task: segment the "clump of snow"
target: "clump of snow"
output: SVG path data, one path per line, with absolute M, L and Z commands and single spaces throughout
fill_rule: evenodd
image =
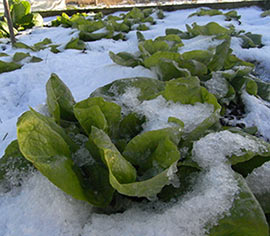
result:
M 168 123 L 168 117 L 175 117 L 179 119 L 184 122 L 184 132 L 190 132 L 194 129 L 214 112 L 214 108 L 212 104 L 204 103 L 197 103 L 193 105 L 177 103 L 164 99 L 161 95 L 154 99 L 141 102 L 136 98 L 140 95 L 140 90 L 135 88 L 127 88 L 124 94 L 123 94 L 118 97 L 116 102 L 128 107 L 131 110 L 137 113 L 145 116 L 147 121 L 143 126 L 145 131 L 160 129 L 173 126 L 173 124 Z
M 226 96 L 228 92 L 228 87 L 226 79 L 222 76 L 222 72 L 213 72 L 212 74 L 212 78 L 204 83 L 209 92 L 215 95 L 218 99 L 222 98 Z
M 257 127 L 259 132 L 265 139 L 270 140 L 270 122 L 269 124 L 270 118 L 270 103 L 255 97 L 256 96 L 249 95 L 248 93 L 244 92 L 242 95 L 242 99 L 245 106 L 246 113 L 247 113 L 246 117 L 239 121 L 243 123 L 248 127 L 256 126 Z
M 83 226 L 86 222 L 88 217 L 92 210 L 88 204 L 75 200 L 58 189 L 43 176 L 37 172 L 23 183 L 21 188 L 15 188 L 10 192 L 4 194 L 0 193 L 0 207 L 1 211 L 0 224 L 0 236 L 7 236 L 18 235 L 25 236 L 46 236 L 51 235 L 56 236 L 70 236 L 79 235 Z
M 228 160 L 226 156 L 236 155 L 239 156 L 243 154 L 243 150 L 258 152 L 264 148 L 263 146 L 259 145 L 255 140 L 247 138 L 241 135 L 236 133 L 232 133 L 228 131 L 222 131 L 222 132 L 210 134 L 203 138 L 195 144 L 193 150 L 194 154 L 194 160 L 198 162 L 201 167 L 206 168 L 218 165 L 222 162 L 226 162 Z
M 254 169 L 252 173 L 247 176 L 246 180 L 250 188 L 254 194 L 258 194 L 259 195 L 267 193 L 268 193 L 270 197 L 270 180 L 269 182 L 270 176 L 270 162 L 267 162 L 262 165 L 262 166 L 255 169 Z
M 246 180 L 249 187 L 259 201 L 262 207 L 266 212 L 270 212 L 270 206 L 269 202 L 270 196 L 270 180 L 269 182 L 270 176 L 270 162 L 265 162 L 262 166 L 257 168 L 253 170 L 253 172 L 247 176 Z

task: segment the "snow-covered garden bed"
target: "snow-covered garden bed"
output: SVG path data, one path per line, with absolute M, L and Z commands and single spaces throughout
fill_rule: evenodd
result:
M 156 10 L 133 10 L 129 13 L 118 12 L 110 16 L 77 15 L 72 17 L 44 18 L 44 27 L 37 27 L 23 31 L 17 36 L 17 44 L 13 48 L 5 38 L 0 39 L 0 60 L 3 71 L 0 75 L 0 153 L 3 157 L 0 162 L 0 236 L 7 236 L 61 236 L 128 235 L 132 236 L 219 235 L 268 235 L 269 231 L 266 216 L 270 215 L 270 167 L 270 95 L 270 18 L 257 7 L 237 9 L 233 11 L 184 10 L 167 13 Z

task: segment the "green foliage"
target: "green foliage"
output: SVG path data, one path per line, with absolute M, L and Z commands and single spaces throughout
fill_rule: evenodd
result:
M 246 183 L 243 177 L 239 175 L 235 174 L 238 185 L 240 189 L 238 194 L 228 215 L 221 219 L 216 226 L 212 227 L 209 234 L 211 236 L 239 235 L 248 235 L 246 236 L 259 235 L 264 236 L 268 235 L 268 225 L 266 222 L 265 216 L 257 200 L 252 193 Z
M 0 162 L 0 182 L 5 181 L 6 183 L 4 184 L 8 185 L 12 185 L 15 181 L 16 184 L 19 184 L 22 176 L 27 174 L 28 173 L 32 170 L 32 166 L 30 162 L 26 160 L 22 154 L 19 149 L 18 141 L 14 139 L 8 146 L 5 151 L 5 153 L 3 157 L 1 157 Z M 12 182 L 8 179 L 12 177 Z M 11 186 L 7 186 L 5 187 L 9 187 Z
M 24 59 L 31 56 L 30 55 L 29 53 L 18 52 L 14 54 L 13 57 L 13 61 L 15 62 L 19 62 Z
M 42 26 L 43 24 L 43 19 L 40 14 L 36 13 L 31 13 L 31 6 L 29 2 L 27 1 L 17 1 L 13 3 L 10 8 L 12 20 L 13 20 L 14 27 L 19 30 L 23 30 L 28 28 L 32 28 L 34 26 Z
M 123 66 L 135 67 L 139 65 L 154 71 L 159 79 L 142 78 L 141 77 L 117 80 L 94 91 L 89 98 L 76 103 L 70 91 L 56 74 L 52 74 L 46 85 L 48 109 L 52 118 L 44 116 L 31 109 L 20 117 L 17 124 L 18 141 L 12 142 L 7 148 L 4 156 L 0 161 L 0 181 L 8 181 L 8 175 L 17 170 L 27 174 L 33 166 L 58 187 L 74 198 L 86 201 L 97 207 L 114 207 L 120 199 L 127 197 L 131 201 L 136 201 L 140 198 L 156 199 L 168 201 L 174 198 L 178 199 L 193 188 L 198 173 L 206 171 L 192 160 L 192 146 L 195 141 L 211 132 L 228 129 L 241 135 L 247 140 L 252 140 L 259 147 L 257 151 L 250 151 L 248 147 L 227 157 L 227 165 L 232 165 L 232 173 L 237 181 L 239 189 L 229 213 L 223 216 L 214 227 L 210 222 L 206 227 L 210 235 L 268 235 L 268 228 L 262 208 L 269 214 L 269 209 L 257 201 L 243 179 L 256 168 L 270 160 L 270 144 L 255 136 L 258 131 L 255 127 L 244 129 L 232 129 L 222 126 L 219 121 L 231 104 L 240 102 L 243 91 L 269 101 L 269 84 L 252 76 L 254 65 L 239 59 L 231 52 L 231 37 L 242 38 L 242 48 L 262 47 L 262 36 L 241 31 L 236 32 L 234 27 L 225 28 L 213 21 L 201 27 L 195 23 L 184 32 L 178 29 L 166 29 L 166 35 L 154 39 L 146 40 L 141 32 L 137 32 L 138 44 L 138 52 L 134 55 L 128 52 L 110 53 L 112 61 Z M 100 15 L 90 18 L 83 14 L 76 14 L 71 17 L 64 14 L 53 22 L 53 26 L 73 27 L 80 31 L 79 38 L 73 38 L 64 48 L 69 49 L 85 50 L 84 41 L 92 41 L 104 38 L 123 40 L 134 24 L 140 25 L 137 30 L 148 29 L 148 25 L 154 24 L 154 12 L 160 19 L 165 15 L 160 11 L 156 12 L 152 9 L 142 10 L 135 8 L 126 14 L 104 17 Z M 136 113 L 128 104 L 123 104 L 119 99 L 129 88 L 137 91 L 138 106 L 146 100 L 151 100 L 161 96 L 170 104 L 195 105 L 208 103 L 213 107 L 213 111 L 209 113 L 208 117 L 190 131 L 185 131 L 185 123 L 176 116 L 169 116 L 167 128 L 148 131 L 143 130 L 148 118 Z M 200 35 L 207 36 L 220 41 L 218 45 L 207 50 L 196 50 L 179 53 L 179 48 L 183 46 L 182 39 L 189 39 Z M 27 53 L 14 53 L 12 63 L 0 62 L 1 73 L 22 67 L 14 62 L 21 62 L 28 57 L 32 62 L 40 60 Z M 55 53 L 59 52 L 58 45 L 52 45 L 51 39 L 46 39 L 32 46 L 18 42 L 14 46 L 37 52 L 49 47 Z M 193 15 L 224 15 L 227 20 L 240 19 L 235 10 L 224 14 L 218 10 L 208 10 L 202 9 Z M 28 4 L 15 6 L 17 20 L 22 19 L 21 15 L 30 14 Z M 83 137 L 84 141 L 77 141 L 77 134 Z M 175 180 L 180 182 L 179 186 L 175 185 Z M 4 24 L 0 28 L 4 32 Z
M 51 115 L 58 124 L 59 124 L 61 119 L 64 120 L 71 121 L 75 119 L 73 111 L 73 106 L 75 103 L 75 101 L 70 91 L 66 86 L 60 79 L 56 74 L 52 74 L 46 85 L 48 109 Z
M 140 60 L 131 54 L 126 52 L 121 52 L 117 54 L 112 53 L 114 52 L 109 52 L 109 55 L 112 60 L 117 64 L 124 66 L 132 67 L 136 67 L 136 66 L 140 65 Z
M 133 87 L 140 90 L 140 93 L 137 98 L 140 101 L 148 100 L 154 97 L 158 96 L 159 93 L 164 90 L 165 86 L 165 83 L 159 80 L 142 77 L 136 77 L 134 78 L 133 78 L 117 80 L 105 86 L 98 89 L 91 94 L 90 97 L 99 97 L 99 96 L 109 100 L 114 101 L 114 98 L 123 94 L 126 92 L 127 88 Z
M 228 21 L 232 20 L 233 19 L 238 21 L 241 17 L 242 16 L 238 16 L 237 12 L 234 10 L 230 11 L 226 13 L 224 13 L 216 9 L 204 9 L 202 8 L 200 9 L 196 12 L 190 15 L 189 16 L 189 17 L 196 16 L 204 16 L 206 15 L 211 16 L 222 15 L 226 17 L 224 18 Z
M 77 119 L 88 135 L 89 133 L 90 135 L 92 127 L 96 127 L 102 130 L 112 136 L 117 128 L 118 128 L 121 117 L 121 107 L 114 103 L 110 102 L 106 102 L 103 98 L 99 97 L 92 97 L 94 98 L 89 98 L 78 103 L 74 107 L 74 112 Z
M 264 11 L 262 14 L 261 12 L 261 17 L 265 17 L 270 16 L 270 10 L 268 10 Z
M 156 12 L 152 9 L 141 10 L 137 8 L 133 8 L 132 10 L 125 14 L 124 13 L 119 16 L 111 16 L 105 17 L 97 15 L 91 18 L 84 14 L 78 13 L 70 17 L 64 13 L 60 16 L 58 16 L 56 20 L 52 21 L 52 26 L 59 26 L 75 28 L 80 31 L 79 38 L 84 41 L 94 41 L 99 40 L 104 38 L 108 39 L 121 40 L 125 40 L 125 34 L 131 31 L 134 24 L 139 24 L 137 30 L 145 31 L 149 29 L 148 25 L 155 24 L 155 20 L 152 16 Z
M 0 74 L 5 72 L 9 72 L 15 70 L 20 69 L 22 66 L 14 62 L 5 62 L 0 60 Z
M 73 38 L 66 44 L 65 49 L 69 49 L 84 50 L 85 48 L 85 43 L 81 40 L 78 38 Z

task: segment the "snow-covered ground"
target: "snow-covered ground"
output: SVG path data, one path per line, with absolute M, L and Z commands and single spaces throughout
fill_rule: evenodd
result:
M 58 189 L 39 173 L 35 173 L 27 178 L 22 185 L 7 193 L 0 193 L 0 236 L 85 236 L 118 235 L 147 236 L 204 235 L 204 227 L 207 222 L 230 208 L 231 202 L 227 199 L 232 199 L 237 189 L 235 182 L 230 177 L 230 171 L 224 163 L 224 157 L 230 153 L 232 148 L 239 150 L 244 143 L 236 136 L 230 136 L 224 141 L 228 134 L 226 132 L 206 137 L 197 143 L 194 150 L 195 159 L 197 154 L 204 151 L 200 149 L 204 142 L 212 144 L 209 152 L 213 151 L 220 158 L 219 165 L 213 164 L 207 164 L 207 154 L 201 164 L 205 166 L 209 165 L 210 170 L 201 182 L 199 187 L 187 195 L 180 201 L 174 204 L 161 204 L 154 207 L 141 204 L 135 205 L 122 214 L 108 215 L 93 213 L 91 206 L 73 199 Z M 140 66 L 133 68 L 124 67 L 114 64 L 109 57 L 109 51 L 116 53 L 123 51 L 134 53 L 138 51 L 137 44 L 136 31 L 132 31 L 127 35 L 128 41 L 116 41 L 108 39 L 87 43 L 87 49 L 84 53 L 76 50 L 66 50 L 55 55 L 48 49 L 30 53 L 44 60 L 38 63 L 26 63 L 21 69 L 6 73 L 0 74 L 0 157 L 4 154 L 5 149 L 10 142 L 16 138 L 16 122 L 18 117 L 30 107 L 40 110 L 45 103 L 46 97 L 45 85 L 51 73 L 56 73 L 70 89 L 77 102 L 86 98 L 96 89 L 117 79 L 141 76 L 156 78 L 156 74 L 151 71 Z M 234 38 L 231 46 L 235 54 L 242 59 L 251 61 L 255 60 L 260 62 L 262 79 L 270 81 L 270 17 L 260 18 L 262 11 L 257 7 L 236 9 L 241 17 L 241 26 L 235 21 L 225 21 L 223 16 L 187 17 L 197 10 L 191 9 L 165 13 L 166 17 L 162 20 L 158 20 L 156 25 L 151 26 L 150 30 L 143 33 L 148 40 L 165 34 L 165 28 L 178 28 L 185 31 L 185 24 L 196 22 L 201 25 L 214 21 L 224 26 L 234 24 L 237 29 L 263 35 L 264 48 L 245 49 L 241 48 L 239 39 Z M 32 45 L 46 38 L 50 38 L 54 44 L 65 44 L 78 34 L 77 30 L 58 27 L 56 28 L 37 28 L 24 33 L 17 38 L 28 45 Z M 244 99 L 248 107 L 248 116 L 242 121 L 251 126 L 255 124 L 266 139 L 270 137 L 270 104 L 263 104 L 250 95 L 245 95 Z M 182 48 L 181 52 L 197 49 L 207 49 L 210 43 L 209 38 L 200 36 L 192 40 Z M 254 184 L 256 176 L 269 188 L 269 181 L 262 181 L 265 176 L 270 176 L 269 165 L 265 165 L 263 171 L 264 175 L 256 175 L 250 177 L 250 183 Z M 0 51 L 12 55 L 16 52 L 20 51 L 27 52 L 22 49 L 15 49 L 0 43 Z M 223 198 L 219 199 L 212 198 L 217 194 Z M 218 144 L 220 152 L 214 150 Z M 10 60 L 8 57 L 0 60 Z M 224 183 L 224 176 L 228 177 Z M 222 140 L 225 144 L 217 142 Z M 238 147 L 234 146 L 239 141 Z

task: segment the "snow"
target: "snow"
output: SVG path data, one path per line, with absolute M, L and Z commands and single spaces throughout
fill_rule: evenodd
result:
M 269 180 L 270 176 L 270 162 L 265 162 L 262 166 L 255 169 L 252 173 L 247 176 L 246 180 L 249 187 L 255 195 L 259 201 L 265 211 L 268 212 L 270 211 L 269 199 L 270 195 L 270 184 Z
M 179 103 L 175 103 L 171 101 L 168 101 L 161 96 L 158 96 L 157 98 L 147 101 L 140 102 L 137 98 L 140 93 L 139 89 L 132 88 L 128 88 L 123 95 L 119 96 L 116 102 L 123 105 L 128 107 L 130 111 L 134 111 L 137 113 L 146 117 L 146 123 L 143 124 L 144 131 L 147 131 L 171 127 L 173 124 L 168 123 L 168 117 L 176 117 L 184 122 L 184 132 L 190 132 L 211 115 L 214 111 L 214 107 L 212 104 L 204 103 L 197 103 L 193 105 L 187 105 Z
M 242 94 L 242 98 L 244 105 L 245 103 L 246 114 L 245 118 L 239 121 L 243 123 L 248 127 L 256 126 L 257 127 L 260 134 L 266 139 L 270 140 L 270 127 L 269 123 L 270 119 L 270 103 L 255 97 L 245 92 L 245 93 Z
M 177 201 L 172 203 L 160 203 L 155 202 L 148 204 L 143 203 L 132 204 L 128 210 L 123 213 L 108 215 L 93 213 L 93 209 L 87 204 L 73 199 L 58 189 L 39 173 L 35 172 L 25 179 L 21 186 L 7 193 L 0 192 L 0 236 L 12 236 L 16 235 L 25 236 L 67 236 L 79 235 L 83 236 L 116 235 L 179 236 L 204 235 L 208 232 L 205 225 L 217 223 L 218 219 L 227 214 L 239 189 L 233 173 L 226 161 L 226 156 L 232 155 L 232 152 L 241 154 L 241 148 L 245 147 L 251 150 L 258 150 L 253 141 L 227 131 L 210 134 L 195 143 L 192 158 L 207 170 L 194 177 L 194 188 Z M 102 86 L 118 79 L 139 76 L 157 78 L 154 73 L 140 66 L 133 68 L 122 67 L 113 63 L 108 56 L 109 51 L 116 53 L 123 51 L 134 53 L 138 51 L 137 46 L 136 31 L 127 34 L 128 41 L 115 41 L 107 39 L 87 43 L 87 49 L 84 53 L 74 50 L 65 50 L 58 54 L 53 54 L 47 49 L 37 52 L 30 52 L 31 55 L 43 58 L 42 62 L 25 64 L 22 69 L 7 73 L 0 74 L 0 156 L 2 156 L 7 145 L 16 138 L 16 122 L 18 117 L 30 107 L 42 110 L 42 106 L 46 101 L 45 85 L 51 73 L 56 73 L 70 89 L 77 102 L 87 98 L 91 92 Z M 260 79 L 269 80 L 270 62 L 270 45 L 269 18 L 260 18 L 261 11 L 258 7 L 236 9 L 242 17 L 240 26 L 236 21 L 226 22 L 222 16 L 186 18 L 197 10 L 191 9 L 165 13 L 166 18 L 157 22 L 150 30 L 143 33 L 147 39 L 153 39 L 164 34 L 166 28 L 178 28 L 185 31 L 185 24 L 196 22 L 201 26 L 213 20 L 224 26 L 234 24 L 237 29 L 243 29 L 249 32 L 262 34 L 264 47 L 260 49 L 242 49 L 240 46 L 241 40 L 233 38 L 232 45 L 235 54 L 242 59 L 251 61 L 256 60 L 260 62 Z M 190 129 L 201 122 L 192 120 L 199 112 L 203 121 L 209 114 L 212 108 L 205 104 L 197 104 L 193 106 L 185 106 L 164 101 L 161 96 L 151 101 L 146 101 L 136 108 L 136 98 L 133 107 L 140 112 L 148 111 L 147 115 L 149 121 L 144 129 L 149 130 L 166 126 L 168 116 L 178 116 L 185 122 L 185 129 Z M 248 108 L 247 115 L 244 120 L 248 126 L 256 125 L 263 136 L 268 139 L 270 126 L 269 120 L 270 114 L 268 104 L 262 102 L 256 97 L 244 94 L 243 98 Z M 51 27 L 29 30 L 17 39 L 30 45 L 49 37 L 54 44 L 61 44 L 63 48 L 70 39 L 78 34 L 75 29 L 55 28 Z M 250 186 L 255 193 L 269 192 L 269 162 L 247 178 Z M 208 37 L 198 36 L 180 50 L 182 52 L 194 49 L 206 49 L 217 44 Z M 0 44 L 0 51 L 12 55 L 17 51 L 27 52 L 23 49 L 13 49 L 8 45 L 4 51 L 4 44 Z M 148 112 L 154 107 L 160 114 Z M 258 182 L 262 186 L 259 190 L 254 187 Z M 192 119 L 188 119 L 186 112 L 192 113 Z

